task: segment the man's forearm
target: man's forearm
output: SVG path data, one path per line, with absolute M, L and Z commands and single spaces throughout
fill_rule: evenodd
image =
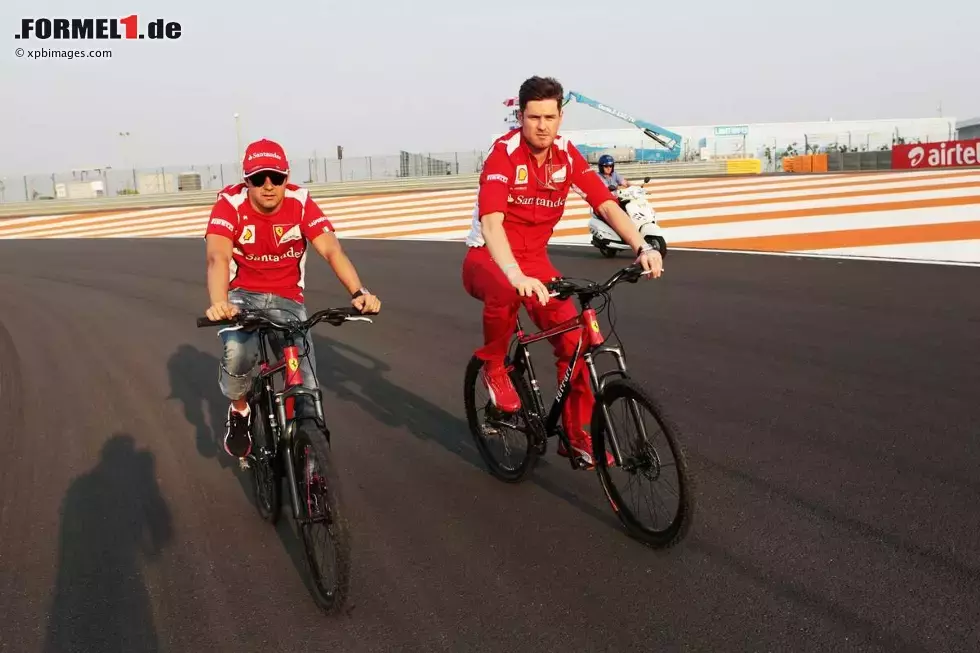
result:
M 487 248 L 493 259 L 503 272 L 508 275 L 519 268 L 508 241 L 502 222 L 503 214 L 488 214 L 482 221 L 481 229 Z
M 351 295 L 364 286 L 363 285 L 354 266 L 343 250 L 339 249 L 330 254 L 327 258 L 328 262 L 338 279 Z
M 628 245 L 630 245 L 635 252 L 646 243 L 645 242 L 633 222 L 617 202 L 609 200 L 605 202 L 598 207 L 598 212 L 604 219 Z
M 218 256 L 208 257 L 207 266 L 207 282 L 209 297 L 212 305 L 228 302 L 229 272 L 229 261 Z

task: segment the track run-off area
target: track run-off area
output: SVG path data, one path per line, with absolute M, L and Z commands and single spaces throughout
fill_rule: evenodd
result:
M 316 327 L 313 339 L 353 541 L 353 577 L 349 610 L 334 618 L 322 617 L 307 592 L 300 545 L 287 518 L 270 527 L 257 516 L 246 474 L 219 448 L 227 404 L 217 389 L 217 330 L 195 328 L 207 304 L 202 233 L 206 206 L 181 215 L 144 212 L 111 222 L 86 223 L 87 216 L 0 221 L 0 230 L 13 239 L 0 243 L 0 421 L 5 457 L 0 482 L 0 650 L 7 651 L 904 651 L 968 651 L 980 647 L 980 445 L 977 441 L 980 335 L 979 269 L 972 267 L 690 251 L 672 251 L 663 278 L 615 288 L 616 325 L 632 374 L 658 398 L 680 428 L 698 484 L 696 524 L 685 542 L 666 552 L 652 551 L 624 535 L 592 472 L 573 472 L 552 448 L 528 482 L 512 487 L 486 473 L 464 421 L 464 366 L 481 338 L 480 304 L 465 295 L 460 278 L 463 244 L 355 238 L 354 227 L 338 220 L 348 254 L 385 305 L 374 323 Z M 628 259 L 604 259 L 592 248 L 555 245 L 552 260 L 569 277 L 604 280 Z M 307 269 L 309 309 L 347 305 L 346 296 L 324 262 L 311 257 Z M 535 357 L 546 395 L 555 387 L 548 344 Z M 85 239 L 97 225 L 115 237 L 148 235 L 150 220 L 165 238 Z
M 644 185 L 672 247 L 717 250 L 805 253 L 818 255 L 867 257 L 980 264 L 980 169 L 775 175 L 743 175 L 691 178 L 656 177 Z M 441 240 L 462 241 L 470 227 L 476 190 L 472 188 L 457 190 L 433 190 L 317 198 L 317 202 L 332 219 L 341 238 Z M 119 210 L 0 219 L 0 239 L 74 238 L 197 237 L 204 232 L 209 206 L 174 206 L 165 208 Z M 552 242 L 578 244 L 589 242 L 587 204 L 572 192 Z

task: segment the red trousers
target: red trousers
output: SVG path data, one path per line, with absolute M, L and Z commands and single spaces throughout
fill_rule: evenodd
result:
M 572 299 L 561 301 L 551 298 L 547 305 L 542 306 L 536 296 L 525 298 L 520 296 L 494 261 L 486 247 L 470 247 L 462 266 L 462 281 L 467 293 L 484 303 L 483 314 L 484 346 L 475 351 L 475 356 L 492 364 L 502 364 L 507 353 L 510 341 L 515 332 L 518 312 L 523 303 L 538 329 L 546 329 L 576 316 L 577 311 Z M 580 358 L 573 373 L 568 398 L 563 411 L 563 421 L 566 431 L 573 443 L 581 441 L 581 437 L 590 421 L 594 402 L 588 370 Z M 582 330 L 580 328 L 550 338 L 557 364 L 557 378 L 559 383 L 566 373 Z M 518 255 L 517 260 L 523 273 L 545 283 L 560 275 L 548 258 L 545 250 L 539 256 Z

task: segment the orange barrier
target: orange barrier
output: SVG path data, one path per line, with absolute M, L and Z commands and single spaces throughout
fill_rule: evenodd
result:
M 828 154 L 815 154 L 813 155 L 803 155 L 791 157 L 787 157 L 783 159 L 783 170 L 786 172 L 801 173 L 816 173 L 828 171 Z

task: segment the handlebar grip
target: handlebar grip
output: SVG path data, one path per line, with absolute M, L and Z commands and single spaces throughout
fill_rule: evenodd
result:
M 340 315 L 348 317 L 355 317 L 369 315 L 376 315 L 378 312 L 363 311 L 363 312 L 355 307 L 351 306 L 340 309 L 331 309 L 331 313 L 334 315 Z
M 237 320 L 233 319 L 224 319 L 216 321 L 213 321 L 206 317 L 198 317 L 196 321 L 198 328 L 217 326 L 233 325 L 237 324 Z

